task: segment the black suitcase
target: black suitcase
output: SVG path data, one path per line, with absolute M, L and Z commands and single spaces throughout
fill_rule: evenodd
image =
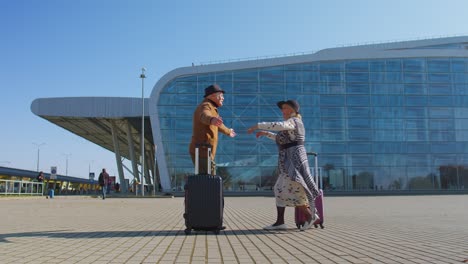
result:
M 217 235 L 223 228 L 223 184 L 221 176 L 214 176 L 210 174 L 210 170 L 211 164 L 208 158 L 208 174 L 198 174 L 198 149 L 196 150 L 195 167 L 195 175 L 189 176 L 185 188 L 185 211 L 184 215 L 186 228 L 185 230 L 185 234 L 190 234 L 192 230 L 214 231 Z M 211 148 L 208 148 L 208 157 L 210 157 Z

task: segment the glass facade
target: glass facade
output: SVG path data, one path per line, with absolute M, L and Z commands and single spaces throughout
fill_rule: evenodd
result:
M 327 61 L 189 75 L 174 79 L 161 90 L 158 105 L 162 141 L 172 186 L 175 190 L 182 190 L 187 176 L 193 173 L 193 166 L 187 151 L 192 132 L 191 122 L 194 109 L 203 99 L 204 88 L 213 83 L 217 83 L 226 91 L 224 105 L 218 110 L 227 126 L 235 129 L 238 135 L 233 139 L 221 134 L 216 161 L 219 173 L 225 180 L 225 190 L 271 189 L 276 179 L 277 147 L 273 141 L 246 134 L 247 128 L 258 122 L 282 120 L 281 113 L 276 105 L 277 100 L 296 99 L 301 105 L 301 112 L 306 130 L 306 150 L 319 153 L 319 166 L 323 177 L 324 189 L 331 191 L 416 190 L 464 189 L 468 184 L 468 58 L 440 58 L 421 57 L 361 60 Z

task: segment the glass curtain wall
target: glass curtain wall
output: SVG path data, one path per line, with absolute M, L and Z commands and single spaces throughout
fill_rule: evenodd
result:
M 183 190 L 186 178 L 194 172 L 188 151 L 191 134 L 192 114 L 196 106 L 203 100 L 204 88 L 213 83 L 217 83 L 226 91 L 224 105 L 219 111 L 225 123 L 237 131 L 238 136 L 234 139 L 221 135 L 216 159 L 219 174 L 223 177 L 226 190 L 270 190 L 276 181 L 277 148 L 274 142 L 265 138 L 258 139 L 246 133 L 248 127 L 260 121 L 282 121 L 281 113 L 276 105 L 277 100 L 296 99 L 301 105 L 301 111 L 306 129 L 306 150 L 319 153 L 319 165 L 323 180 L 323 188 L 330 191 L 407 190 L 464 189 L 468 182 L 468 60 L 463 58 L 398 58 L 393 59 L 359 60 L 307 63 L 202 74 L 180 77 L 167 84 L 161 92 L 158 104 L 160 115 L 161 131 L 169 172 L 174 190 Z

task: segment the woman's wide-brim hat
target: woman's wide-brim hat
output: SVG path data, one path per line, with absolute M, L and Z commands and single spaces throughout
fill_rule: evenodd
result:
M 288 100 L 286 101 L 281 101 L 277 102 L 277 106 L 281 109 L 284 104 L 286 104 L 293 108 L 296 113 L 299 113 L 300 107 L 299 103 L 295 100 Z
M 206 97 L 214 93 L 220 92 L 224 94 L 226 92 L 224 91 L 220 88 L 218 84 L 214 84 L 212 85 L 211 85 L 205 88 L 205 93 L 204 97 Z

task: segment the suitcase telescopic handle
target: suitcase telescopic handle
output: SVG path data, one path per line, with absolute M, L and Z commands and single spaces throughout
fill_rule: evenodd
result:
M 195 175 L 198 175 L 199 173 L 199 149 L 200 147 L 204 147 L 207 148 L 207 170 L 208 174 L 211 174 L 211 145 L 207 143 L 202 143 L 200 144 L 196 144 L 195 153 Z
M 318 153 L 314 152 L 307 152 L 307 156 L 308 155 L 314 156 L 314 174 L 315 182 L 319 187 L 319 189 L 321 185 L 322 187 L 322 179 L 320 176 L 320 183 L 319 185 L 319 180 L 318 163 Z

